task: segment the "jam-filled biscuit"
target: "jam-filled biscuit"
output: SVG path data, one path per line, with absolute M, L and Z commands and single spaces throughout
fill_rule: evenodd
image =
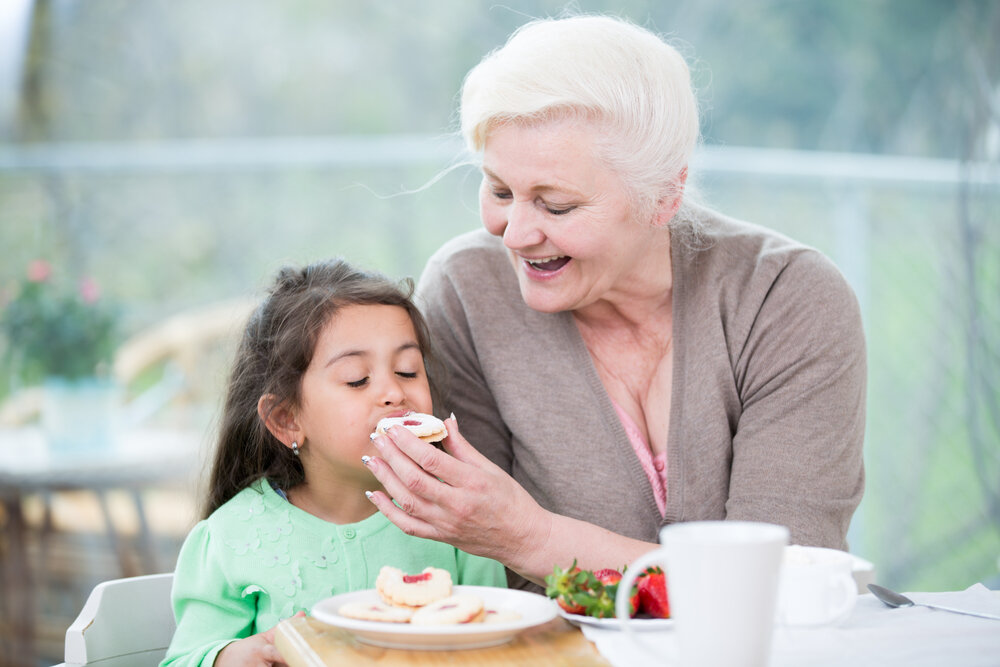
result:
M 443 440 L 448 434 L 447 430 L 443 421 L 431 415 L 414 412 L 410 412 L 400 417 L 388 417 L 379 421 L 376 427 L 376 433 L 385 434 L 388 429 L 397 425 L 405 427 L 422 440 L 429 443 Z
M 414 625 L 446 625 L 482 622 L 485 616 L 483 600 L 477 596 L 465 594 L 457 594 L 426 605 L 415 611 L 409 622 Z
M 521 620 L 522 616 L 518 612 L 508 609 L 486 608 L 483 623 L 507 623 Z
M 338 610 L 340 615 L 350 618 L 369 621 L 377 621 L 395 623 L 408 623 L 414 612 L 408 608 L 392 606 L 379 601 L 373 602 L 353 602 L 342 605 Z
M 450 573 L 443 569 L 428 567 L 418 574 L 406 574 L 399 569 L 391 566 L 382 566 L 375 583 L 376 590 L 383 601 L 387 604 L 403 607 L 420 607 L 451 595 L 452 581 Z

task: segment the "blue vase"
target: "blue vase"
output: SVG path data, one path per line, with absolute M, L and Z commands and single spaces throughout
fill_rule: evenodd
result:
M 114 439 L 114 422 L 119 399 L 118 387 L 111 379 L 92 377 L 73 379 L 50 377 L 43 382 L 42 427 L 51 453 L 59 456 L 74 455 L 86 456 L 111 447 Z

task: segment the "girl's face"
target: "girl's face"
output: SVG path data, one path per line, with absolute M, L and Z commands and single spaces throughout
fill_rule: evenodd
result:
M 301 404 L 295 415 L 304 440 L 302 459 L 308 477 L 325 476 L 327 472 L 363 471 L 363 475 L 371 477 L 361 461 L 362 455 L 375 453 L 369 437 L 380 419 L 413 411 L 429 413 L 432 409 L 431 395 L 422 356 L 413 324 L 406 310 L 401 307 L 384 305 L 350 305 L 340 309 L 321 331 L 311 362 L 302 379 Z
M 576 310 L 602 299 L 613 299 L 618 290 L 627 289 L 644 272 L 644 251 L 651 249 L 654 226 L 633 219 L 626 189 L 617 174 L 595 157 L 594 146 L 599 130 L 595 125 L 577 120 L 554 120 L 531 125 L 510 124 L 493 129 L 485 141 L 480 202 L 481 218 L 487 231 L 503 239 L 517 276 L 522 296 L 528 307 L 545 312 Z

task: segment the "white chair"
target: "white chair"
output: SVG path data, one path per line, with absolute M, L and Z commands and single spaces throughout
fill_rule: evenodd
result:
M 173 574 L 167 573 L 118 579 L 101 582 L 94 588 L 79 615 L 66 632 L 65 647 L 65 663 L 56 667 L 75 667 L 99 665 L 103 667 L 131 667 L 156 666 L 164 657 L 176 627 L 170 600 Z

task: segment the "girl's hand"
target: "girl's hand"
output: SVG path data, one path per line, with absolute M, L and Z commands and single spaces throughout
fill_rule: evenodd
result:
M 274 645 L 274 636 L 275 628 L 230 643 L 219 652 L 214 663 L 216 667 L 238 667 L 242 666 L 259 667 L 288 667 L 283 658 Z M 293 617 L 304 617 L 305 613 L 300 611 Z
M 470 553 L 495 559 L 525 576 L 538 580 L 551 569 L 551 563 L 533 564 L 531 560 L 548 540 L 552 517 L 515 480 L 480 453 L 459 433 L 456 420 L 453 416 L 446 421 L 449 435 L 443 442 L 446 453 L 422 441 L 403 427 L 392 427 L 386 436 L 378 435 L 373 440 L 381 458 L 366 459 L 368 467 L 385 490 L 368 494 L 370 499 L 387 518 L 408 534 L 444 542 Z

